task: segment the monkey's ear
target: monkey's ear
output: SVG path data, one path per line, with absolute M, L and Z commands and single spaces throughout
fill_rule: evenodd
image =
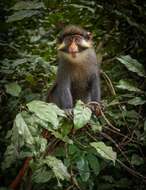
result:
M 91 40 L 92 40 L 93 36 L 91 32 L 87 32 L 88 39 Z

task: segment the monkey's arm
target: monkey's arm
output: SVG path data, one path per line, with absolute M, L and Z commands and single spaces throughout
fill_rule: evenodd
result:
M 61 84 L 62 85 L 58 87 L 58 92 L 59 94 L 58 95 L 60 99 L 60 106 L 62 109 L 66 109 L 71 108 L 73 107 L 72 96 L 71 95 L 70 88 L 66 81 L 65 81 Z
M 71 88 L 70 85 L 71 85 L 70 78 L 68 74 L 69 73 L 62 72 L 61 70 L 61 73 L 57 76 L 59 76 L 58 79 L 58 95 L 60 107 L 63 109 L 68 109 L 73 107 L 73 101 L 70 88 Z
M 101 92 L 99 91 L 101 91 L 100 86 L 100 78 L 98 72 L 96 75 L 96 73 L 92 75 L 91 80 L 91 101 L 101 102 L 100 101 Z

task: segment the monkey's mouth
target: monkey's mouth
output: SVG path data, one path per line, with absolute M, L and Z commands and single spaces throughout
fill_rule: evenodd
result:
M 76 54 L 80 52 L 77 51 L 75 52 L 69 52 L 70 55 L 74 58 L 78 55 Z

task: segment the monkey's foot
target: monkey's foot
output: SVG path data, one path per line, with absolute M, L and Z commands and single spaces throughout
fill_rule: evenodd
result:
M 104 110 L 104 105 L 101 103 L 94 101 L 92 101 L 87 104 L 87 105 L 96 116 L 98 116 L 102 115 L 102 113 Z
M 64 109 L 66 116 L 70 118 L 71 119 L 73 119 L 73 109 L 71 108 L 66 108 L 68 109 Z

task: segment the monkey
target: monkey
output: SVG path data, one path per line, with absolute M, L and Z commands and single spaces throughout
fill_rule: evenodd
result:
M 57 42 L 58 42 L 57 48 L 58 54 L 58 68 L 57 73 L 56 82 L 52 89 L 49 92 L 47 98 L 47 102 L 52 102 L 56 104 L 60 108 L 65 110 L 73 108 L 77 100 L 79 99 L 85 103 L 93 102 L 100 102 L 101 91 L 100 88 L 100 65 L 97 59 L 95 50 L 93 46 L 92 34 L 84 29 L 78 26 L 70 25 L 65 27 L 63 31 L 60 32 Z

